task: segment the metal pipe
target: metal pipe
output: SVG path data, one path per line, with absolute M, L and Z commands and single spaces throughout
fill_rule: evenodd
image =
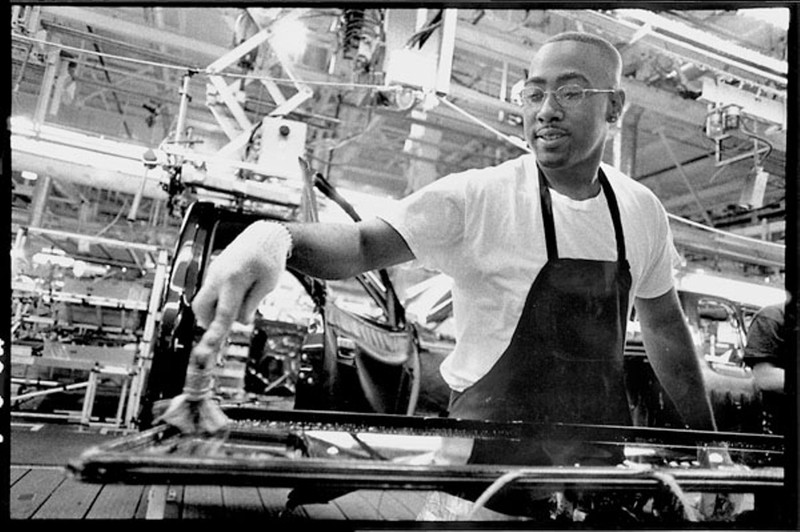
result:
M 123 425 L 128 428 L 133 428 L 133 418 L 138 414 L 145 381 L 148 361 L 152 359 L 152 347 L 157 324 L 158 312 L 169 268 L 169 256 L 165 250 L 160 250 L 157 255 L 153 283 L 148 303 L 146 318 L 135 361 L 136 371 L 132 378 Z
M 175 142 L 180 143 L 183 139 L 183 131 L 185 127 L 187 114 L 188 102 L 190 98 L 189 93 L 189 84 L 192 74 L 187 72 L 183 77 L 181 92 L 181 97 L 175 135 Z
M 47 54 L 45 70 L 39 93 L 33 120 L 35 129 L 45 122 L 47 109 L 54 85 L 60 60 L 60 52 L 57 48 L 49 49 Z
M 17 404 L 17 403 L 31 399 L 35 397 L 68 391 L 82 388 L 86 388 L 89 384 L 89 382 L 83 382 L 81 383 L 69 384 L 46 390 L 19 395 L 10 397 L 13 406 Z
M 34 45 L 31 43 L 27 43 L 23 45 L 26 50 L 25 58 L 21 66 L 16 80 L 13 87 L 12 92 L 15 96 L 19 92 L 20 86 L 22 80 L 28 64 Z
M 135 222 L 141 200 L 144 194 L 145 189 L 147 182 L 147 177 L 150 170 L 145 166 L 145 170 L 141 180 L 139 188 L 134 196 L 133 200 L 126 219 L 130 222 Z
M 38 176 L 36 183 L 31 208 L 31 212 L 29 220 L 29 224 L 31 228 L 38 227 L 42 225 L 45 213 L 52 180 L 49 174 L 44 174 Z
M 122 248 L 127 248 L 145 251 L 155 252 L 159 250 L 157 246 L 117 240 L 112 239 L 62 231 L 37 227 L 27 227 L 28 234 L 39 234 L 45 236 L 49 236 L 57 238 L 63 238 L 87 241 L 90 243 L 101 244 Z

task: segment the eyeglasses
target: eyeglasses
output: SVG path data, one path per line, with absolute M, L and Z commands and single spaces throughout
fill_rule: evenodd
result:
M 552 94 L 555 98 L 556 102 L 563 108 L 569 108 L 577 106 L 588 95 L 602 93 L 615 93 L 616 89 L 590 89 L 584 88 L 578 85 L 564 85 L 553 91 L 546 91 L 538 87 L 532 86 L 524 87 L 519 93 L 519 101 L 520 105 L 526 108 L 537 110 L 541 108 L 544 103 L 547 94 Z

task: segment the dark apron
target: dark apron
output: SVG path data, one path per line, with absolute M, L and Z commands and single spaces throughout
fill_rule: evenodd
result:
M 623 353 L 631 279 L 618 207 L 615 196 L 603 171 L 599 170 L 599 179 L 610 209 L 616 239 L 617 261 L 559 258 L 552 212 L 550 192 L 543 174 L 539 168 L 540 194 L 548 258 L 528 293 L 521 316 L 508 348 L 487 374 L 461 393 L 454 392 L 451 397 L 449 417 L 507 422 L 511 421 L 627 425 L 632 423 L 623 377 Z M 477 439 L 474 444 L 469 464 L 572 465 L 577 462 L 587 465 L 618 464 L 624 460 L 623 450 L 618 446 L 599 446 L 567 441 L 504 441 Z

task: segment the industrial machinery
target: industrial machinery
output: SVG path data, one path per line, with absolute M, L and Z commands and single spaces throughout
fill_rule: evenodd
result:
M 12 391 L 10 403 L 14 415 L 66 420 L 124 430 L 132 429 L 150 357 L 157 310 L 167 266 L 167 252 L 154 246 L 36 227 L 20 227 L 12 254 L 19 263 L 11 282 L 12 336 Z M 41 240 L 51 244 L 38 252 Z M 114 399 L 109 405 L 105 398 Z
M 419 349 L 413 327 L 408 321 L 386 270 L 361 274 L 355 279 L 361 287 L 361 298 L 369 298 L 378 312 L 375 316 L 356 312 L 335 303 L 325 283 L 290 269 L 313 305 L 314 314 L 308 323 L 279 322 L 258 317 L 251 327 L 239 327 L 234 330 L 219 360 L 218 385 L 224 373 L 239 370 L 238 394 L 230 398 L 240 402 L 247 396 L 256 402 L 280 387 L 289 392 L 296 408 L 407 414 L 413 414 L 420 385 Z M 207 202 L 197 202 L 190 207 L 184 221 L 161 307 L 162 316 L 142 411 L 141 426 L 149 426 L 153 418 L 153 408 L 181 392 L 191 347 L 201 334 L 193 318 L 191 300 L 201 285 L 208 263 L 245 227 L 256 220 L 266 218 L 260 213 L 236 211 Z M 339 204 L 357 221 L 358 217 L 352 208 L 321 175 L 316 174 L 315 187 Z
M 554 501 L 572 499 L 572 506 L 551 505 L 553 513 L 531 518 L 538 525 L 612 524 L 616 526 L 680 526 L 700 522 L 776 525 L 786 518 L 781 509 L 784 485 L 782 437 L 774 436 L 624 427 L 549 425 L 503 423 L 381 414 L 309 411 L 230 406 L 224 409 L 231 421 L 224 434 L 214 437 L 184 435 L 165 424 L 91 448 L 69 464 L 68 471 L 76 478 L 88 483 L 104 483 L 294 487 L 287 500 L 287 508 L 310 503 L 322 503 L 358 489 L 463 492 L 477 493 L 476 508 L 486 504 L 502 489 L 531 493 Z M 536 439 L 554 437 L 624 446 L 628 460 L 622 466 L 528 467 L 503 465 L 456 465 L 434 462 L 431 457 L 442 438 Z M 697 462 L 697 448 L 717 449 L 722 440 L 741 466 L 727 469 Z M 474 520 L 472 513 L 462 519 Z

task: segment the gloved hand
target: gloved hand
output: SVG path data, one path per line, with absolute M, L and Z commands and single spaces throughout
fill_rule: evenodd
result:
M 198 326 L 206 328 L 212 344 L 224 337 L 234 321 L 249 323 L 262 299 L 275 288 L 282 273 L 286 267 L 286 261 L 292 246 L 292 237 L 286 227 L 276 222 L 261 220 L 251 224 L 234 239 L 211 263 L 202 282 L 201 288 L 192 301 L 192 307 Z

